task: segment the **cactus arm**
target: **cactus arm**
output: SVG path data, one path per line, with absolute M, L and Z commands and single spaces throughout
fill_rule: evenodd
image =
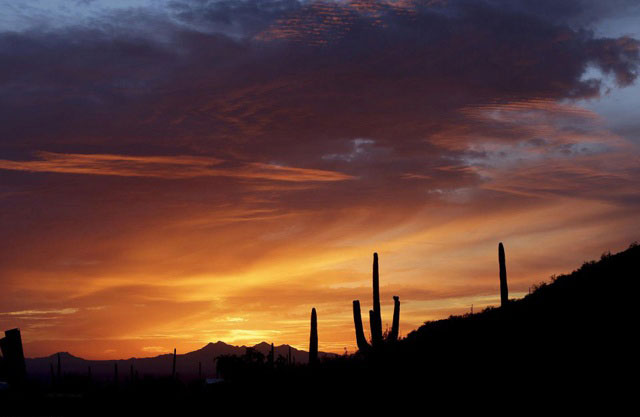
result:
M 370 347 L 365 337 L 363 327 L 361 315 L 361 310 L 359 300 L 353 300 L 353 309 L 354 323 L 356 335 L 356 340 L 358 348 L 361 352 L 367 351 Z
M 393 316 L 392 329 L 388 339 L 391 341 L 395 341 L 398 339 L 399 331 L 399 325 L 400 305 L 399 296 L 393 296 L 394 302 L 394 311 Z

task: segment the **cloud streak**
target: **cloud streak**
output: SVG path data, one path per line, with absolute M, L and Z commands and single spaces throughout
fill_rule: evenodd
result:
M 349 180 L 354 177 L 337 172 L 281 166 L 263 163 L 248 163 L 236 168 L 213 168 L 225 162 L 223 160 L 207 157 L 179 156 L 135 156 L 104 154 L 64 154 L 48 152 L 38 152 L 41 160 L 23 161 L 0 160 L 0 169 L 20 171 L 131 177 L 143 177 L 169 179 L 186 179 L 202 177 L 225 177 L 246 179 L 294 182 L 325 182 Z

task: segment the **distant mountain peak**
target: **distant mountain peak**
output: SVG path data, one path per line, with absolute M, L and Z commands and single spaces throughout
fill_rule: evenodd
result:
M 215 342 L 210 342 L 202 348 L 212 347 L 217 346 L 217 347 L 222 346 L 232 346 L 222 341 L 217 341 Z
M 70 353 L 65 351 L 60 351 L 62 352 L 56 352 L 44 358 L 48 359 L 57 360 L 58 355 L 59 355 L 61 359 L 82 359 Z

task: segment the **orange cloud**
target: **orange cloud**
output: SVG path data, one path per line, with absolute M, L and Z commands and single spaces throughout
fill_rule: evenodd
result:
M 225 162 L 217 158 L 207 157 L 181 156 L 137 156 L 106 154 L 67 154 L 47 152 L 38 152 L 42 160 L 28 161 L 22 161 L 0 160 L 0 169 L 22 171 L 134 177 L 145 177 L 169 179 L 184 179 L 202 177 L 225 177 L 293 182 L 314 182 L 341 181 L 354 178 L 343 173 L 313 169 L 307 169 L 252 162 L 244 164 L 236 168 L 213 168 Z

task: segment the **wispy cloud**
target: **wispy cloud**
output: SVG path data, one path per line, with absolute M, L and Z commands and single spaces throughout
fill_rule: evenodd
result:
M 76 313 L 79 310 L 76 308 L 66 308 L 62 309 L 40 310 L 26 310 L 6 312 L 0 313 L 0 315 L 13 316 L 29 317 L 34 316 L 57 315 L 68 315 Z
M 39 160 L 17 161 L 0 159 L 0 169 L 21 171 L 132 177 L 144 177 L 170 179 L 186 179 L 200 177 L 225 177 L 295 182 L 326 182 L 347 180 L 354 177 L 339 172 L 283 166 L 272 164 L 252 162 L 229 168 L 216 168 L 226 161 L 212 157 L 180 156 L 138 156 L 107 154 L 72 154 L 45 152 L 38 152 Z
M 142 351 L 155 354 L 166 353 L 170 351 L 171 350 L 160 346 L 146 346 L 141 348 Z

